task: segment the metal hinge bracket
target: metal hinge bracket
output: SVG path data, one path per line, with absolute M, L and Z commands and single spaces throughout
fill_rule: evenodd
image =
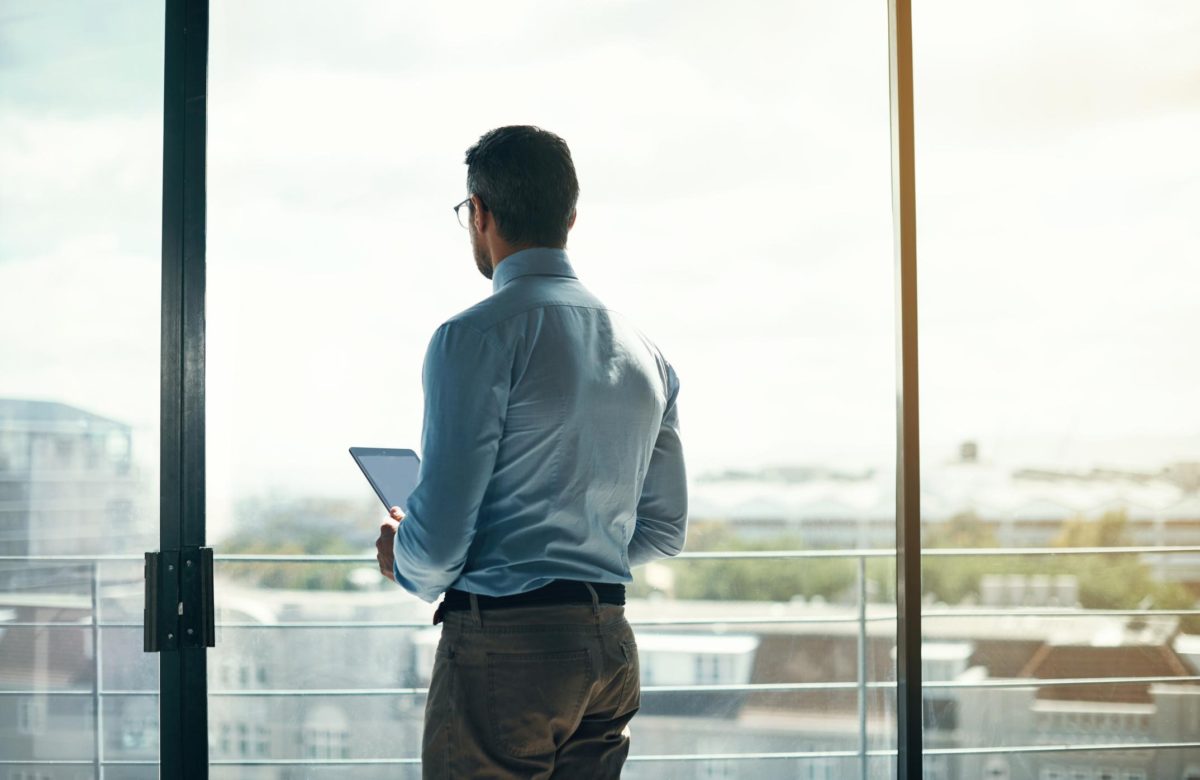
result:
M 191 647 L 215 647 L 215 616 L 213 586 L 213 550 L 207 547 L 189 547 L 145 553 L 144 652 L 156 652 Z

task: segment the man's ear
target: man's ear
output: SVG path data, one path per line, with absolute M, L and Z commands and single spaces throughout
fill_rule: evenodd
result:
M 471 195 L 472 211 L 472 219 L 475 220 L 477 232 L 483 233 L 491 220 L 491 215 L 477 195 Z
M 572 229 L 576 221 L 577 214 L 577 210 L 573 210 L 569 219 L 568 224 L 568 230 Z

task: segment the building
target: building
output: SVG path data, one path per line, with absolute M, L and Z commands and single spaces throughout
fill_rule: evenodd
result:
M 719 756 L 711 760 L 629 762 L 625 775 L 631 778 L 806 778 L 814 780 L 861 779 L 858 751 L 894 749 L 894 607 L 870 604 L 862 623 L 855 608 L 843 604 L 630 600 L 627 613 L 637 627 L 643 678 L 642 711 L 632 725 L 633 755 Z M 924 667 L 928 778 L 1004 780 L 1144 780 L 1185 777 L 1200 760 L 1200 750 L 1165 750 L 943 755 L 938 750 L 1120 743 L 1187 742 L 1200 728 L 1200 686 L 1188 679 L 1197 675 L 1195 637 L 1179 635 L 1175 618 L 1136 619 L 1093 614 L 981 616 L 971 608 L 946 608 L 925 620 Z M 438 629 L 428 625 L 431 607 L 399 590 L 317 591 L 263 589 L 229 577 L 238 563 L 218 564 L 218 643 L 209 658 L 210 757 L 220 772 L 239 777 L 238 761 L 419 757 L 424 700 Z M 0 751 L 7 757 L 90 758 L 95 667 L 88 598 L 7 593 L 0 607 L 5 622 L 62 620 L 53 644 L 35 630 L 0 627 L 0 688 L 28 687 L 28 681 L 78 695 L 0 696 Z M 140 630 L 110 631 L 104 638 L 104 690 L 125 692 L 104 697 L 104 750 L 106 758 L 153 758 L 157 747 L 156 681 L 140 660 Z M 136 586 L 108 586 L 102 593 L 106 621 L 133 620 L 139 601 Z M 419 765 L 356 765 L 355 778 L 418 777 Z M 307 778 L 312 768 L 284 763 L 255 767 L 254 777 Z M 1059 681 L 1116 675 L 1155 678 L 1142 682 L 1079 686 Z M 810 751 L 836 754 L 805 759 L 736 759 L 736 755 Z M 869 777 L 890 777 L 892 762 L 883 754 L 870 762 Z M 87 777 L 89 769 L 55 767 L 47 778 Z M 142 777 L 131 766 L 121 776 Z
M 146 486 L 134 465 L 131 426 L 65 404 L 39 400 L 0 399 L 0 555 L 99 554 L 157 549 L 156 511 L 147 513 Z
M 0 561 L 0 757 L 93 759 L 97 746 L 97 690 L 134 691 L 105 699 L 99 715 L 99 750 L 108 757 L 151 758 L 157 757 L 157 660 L 143 655 L 141 628 L 98 628 L 92 623 L 101 613 L 105 622 L 131 624 L 142 619 L 142 567 L 134 562 Z M 146 484 L 135 465 L 131 426 L 68 405 L 49 401 L 0 399 L 0 556 L 104 555 L 157 549 L 158 527 Z M 15 776 L 55 779 L 93 777 L 92 766 L 14 768 Z M 127 767 L 131 777 L 142 776 L 136 767 Z
M 927 534 L 957 516 L 969 515 L 980 521 L 1000 547 L 1039 547 L 1053 544 L 1066 521 L 1078 518 L 1095 519 L 1110 511 L 1124 512 L 1131 543 L 1140 546 L 1200 546 L 1200 495 L 1195 476 L 1200 464 L 1188 462 L 1172 464 L 1151 473 L 1098 468 L 1079 472 L 1001 466 L 973 456 L 947 463 L 928 465 L 922 475 L 922 517 Z M 895 545 L 895 475 L 876 470 L 849 472 L 812 468 L 709 475 L 696 480 L 690 496 L 692 518 L 726 523 L 744 540 L 773 540 L 789 536 L 809 548 L 889 548 Z M 1189 552 L 1143 556 L 1162 580 L 1200 585 L 1200 556 Z

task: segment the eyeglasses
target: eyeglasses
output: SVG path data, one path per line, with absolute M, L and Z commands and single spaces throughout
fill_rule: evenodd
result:
M 453 207 L 459 223 L 464 229 L 468 229 L 470 224 L 471 214 L 471 199 L 468 197 Z

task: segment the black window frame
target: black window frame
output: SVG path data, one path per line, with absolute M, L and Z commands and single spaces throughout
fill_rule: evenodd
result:
M 162 267 L 160 413 L 160 549 L 197 557 L 205 544 L 205 352 L 206 109 L 209 0 L 165 0 L 162 196 Z M 160 650 L 160 776 L 173 778 L 207 778 L 208 769 L 207 647 L 181 643 Z

